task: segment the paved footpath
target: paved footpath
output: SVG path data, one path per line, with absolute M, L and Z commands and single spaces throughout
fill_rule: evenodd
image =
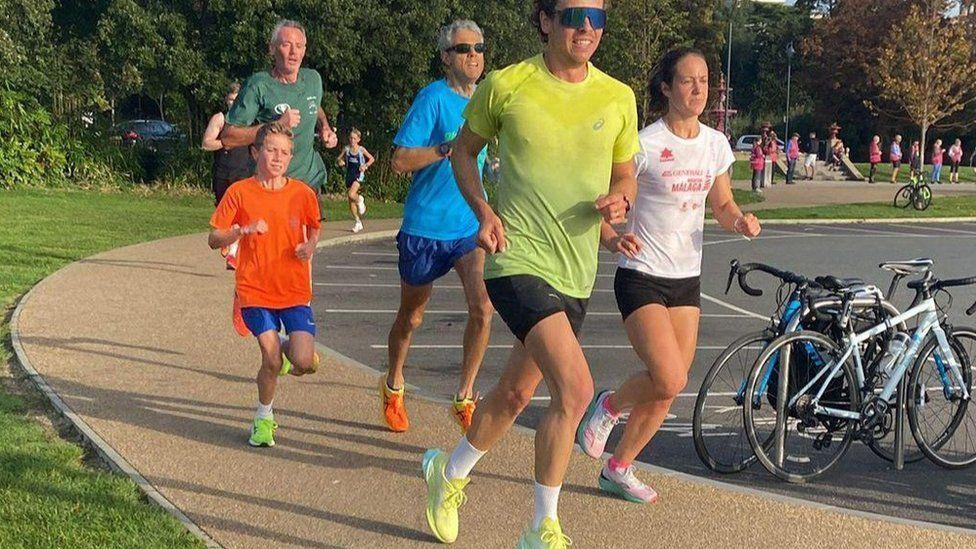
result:
M 201 233 L 113 250 L 70 265 L 41 283 L 21 306 L 14 329 L 25 358 L 77 416 L 218 544 L 228 547 L 405 547 L 435 545 L 424 518 L 425 487 L 418 470 L 421 454 L 428 446 L 452 447 L 459 435 L 443 404 L 410 399 L 411 431 L 397 436 L 380 428 L 375 376 L 348 360 L 332 355 L 317 375 L 283 380 L 275 404 L 279 430 L 274 449 L 252 449 L 245 443 L 255 401 L 256 344 L 233 333 L 230 323 L 232 277 Z M 872 546 L 883 541 L 887 547 L 974 547 L 976 537 L 855 516 L 661 473 L 643 473 L 662 495 L 660 504 L 640 506 L 605 497 L 593 487 L 598 464 L 577 452 L 573 458 L 560 503 L 560 516 L 577 547 L 729 547 L 744 544 L 763 547 Z M 478 465 L 464 506 L 458 547 L 512 547 L 532 511 L 532 436 L 514 431 Z M 346 234 L 344 224 L 327 226 L 324 240 Z M 372 222 L 370 231 L 393 230 L 396 222 Z M 328 317 L 317 320 L 321 331 L 330 330 Z

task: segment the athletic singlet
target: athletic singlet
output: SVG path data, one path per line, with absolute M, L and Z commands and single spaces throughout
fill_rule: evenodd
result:
M 364 175 L 360 170 L 361 166 L 365 165 L 365 159 L 362 147 L 360 147 L 359 153 L 352 153 L 350 147 L 346 146 L 344 150 L 346 169 L 346 182 L 351 183 L 357 181 L 362 181 Z

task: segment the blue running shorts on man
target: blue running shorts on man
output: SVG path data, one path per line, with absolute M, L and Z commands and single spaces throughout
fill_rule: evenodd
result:
M 448 273 L 457 261 L 477 247 L 476 238 L 476 233 L 463 238 L 447 240 L 441 240 L 411 235 L 403 232 L 399 232 L 396 239 L 399 256 L 398 266 L 401 279 L 407 284 L 413 286 L 423 286 L 429 284 Z

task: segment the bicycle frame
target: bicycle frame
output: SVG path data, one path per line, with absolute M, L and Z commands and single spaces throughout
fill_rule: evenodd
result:
M 940 350 L 948 362 L 948 369 L 962 393 L 963 400 L 969 400 L 970 395 L 961 373 L 961 367 L 951 350 L 946 335 L 939 322 L 938 312 L 933 298 L 928 298 L 920 304 L 897 316 L 890 318 L 863 332 L 850 335 L 845 350 L 832 366 L 823 368 L 789 401 L 789 406 L 793 407 L 798 399 L 827 375 L 812 401 L 814 413 L 846 419 L 861 420 L 863 413 L 820 406 L 819 401 L 829 386 L 829 380 L 836 376 L 845 361 L 853 357 L 855 364 L 856 381 L 860 389 L 864 387 L 865 379 L 863 366 L 860 354 L 857 350 L 860 344 L 913 318 L 920 317 L 919 324 L 911 339 L 910 344 L 898 359 L 896 365 L 878 397 L 886 403 L 897 389 L 897 385 L 917 356 L 921 346 L 930 332 L 935 334 Z M 945 370 L 945 364 L 938 360 L 937 365 L 945 394 L 951 394 L 953 388 Z

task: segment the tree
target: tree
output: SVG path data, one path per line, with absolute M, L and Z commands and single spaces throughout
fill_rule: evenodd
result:
M 958 18 L 945 18 L 952 1 L 944 0 L 924 0 L 912 6 L 907 17 L 896 31 L 891 33 L 877 63 L 869 72 L 880 93 L 881 102 L 865 101 L 870 108 L 896 117 L 900 116 L 919 126 L 921 134 L 921 158 L 923 168 L 927 131 L 976 101 L 976 51 L 970 25 Z M 972 124 L 958 121 L 954 127 L 963 127 Z
M 864 105 L 864 99 L 879 96 L 878 84 L 867 75 L 879 63 L 880 51 L 900 31 L 902 20 L 911 4 L 921 0 L 834 0 L 827 14 L 815 21 L 811 33 L 800 41 L 798 49 L 804 61 L 804 70 L 796 75 L 799 83 L 812 97 L 814 122 L 821 128 L 837 121 L 844 129 L 844 141 L 856 148 L 859 143 L 866 143 L 873 134 L 880 133 L 875 113 Z M 903 37 L 898 36 L 897 42 L 907 42 Z

